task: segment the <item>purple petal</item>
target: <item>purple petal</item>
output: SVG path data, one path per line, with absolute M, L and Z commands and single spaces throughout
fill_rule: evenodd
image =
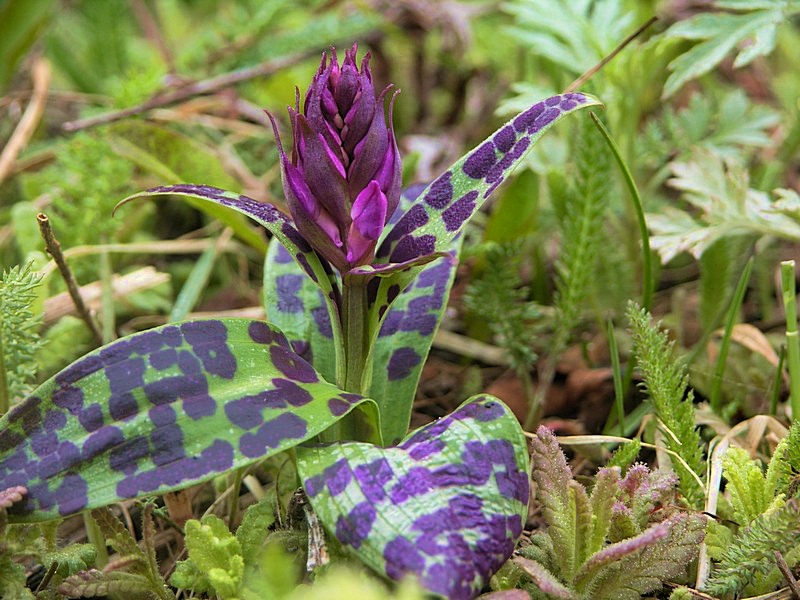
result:
M 376 110 L 368 131 L 364 137 L 359 141 L 354 151 L 354 158 L 348 169 L 348 187 L 352 198 L 367 186 L 370 181 L 374 179 L 376 174 L 385 161 L 390 147 L 390 141 L 385 116 L 382 111 Z M 383 100 L 388 87 L 381 95 L 377 102 L 379 106 L 383 106 Z M 399 164 L 394 166 L 399 170 Z
M 352 222 L 348 236 L 348 249 L 347 260 L 352 265 L 360 262 L 372 251 L 383 228 L 386 219 L 387 199 L 376 181 L 372 181 L 356 198 L 351 211 Z

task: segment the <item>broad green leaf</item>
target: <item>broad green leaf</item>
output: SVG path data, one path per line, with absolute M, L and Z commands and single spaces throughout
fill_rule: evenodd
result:
M 532 106 L 505 124 L 476 148 L 460 159 L 422 191 L 419 196 L 385 234 L 379 245 L 376 257 L 377 264 L 410 264 L 409 268 L 381 277 L 370 306 L 370 329 L 373 336 L 377 334 L 392 302 L 415 278 L 423 267 L 413 264 L 437 253 L 448 253 L 452 251 L 453 242 L 466 224 L 494 191 L 522 161 L 534 145 L 551 126 L 563 117 L 577 110 L 601 104 L 595 98 L 579 93 L 570 93 L 550 97 Z
M 415 431 L 397 447 L 384 448 L 362 443 L 344 443 L 297 447 L 298 468 L 305 491 L 324 526 L 345 546 L 370 567 L 396 581 L 411 573 L 430 591 L 455 600 L 474 598 L 511 554 L 526 518 L 529 488 L 527 452 L 524 433 L 508 408 L 491 396 L 480 396 L 470 399 L 450 415 Z
M 335 277 L 328 263 L 319 257 L 295 228 L 290 219 L 271 204 L 263 203 L 243 195 L 206 185 L 181 184 L 177 185 L 156 187 L 133 195 L 122 201 L 118 206 L 138 198 L 175 195 L 211 204 L 222 214 L 227 214 L 229 208 L 248 216 L 266 228 L 291 254 L 304 271 L 320 288 L 326 296 L 333 294 L 336 283 Z
M 378 335 L 374 341 L 369 359 L 371 366 L 371 381 L 366 394 L 377 402 L 380 411 L 383 439 L 390 444 L 394 444 L 407 434 L 413 404 L 420 376 L 442 318 L 454 279 L 462 239 L 459 235 L 453 243 L 453 248 L 448 256 L 442 257 L 423 267 L 413 282 L 392 301 L 387 312 L 383 317 Z
M 337 382 L 337 364 L 342 364 L 343 357 L 339 356 L 342 346 L 340 320 L 334 304 L 326 301 L 326 297 L 295 261 L 289 252 L 281 243 L 271 243 L 264 262 L 263 299 L 268 320 L 279 328 L 286 335 L 295 351 L 311 364 L 329 382 Z
M 110 129 L 109 142 L 116 153 L 156 176 L 162 181 L 166 182 L 202 180 L 206 185 L 235 190 L 238 184 L 222 167 L 218 156 L 208 147 L 189 137 L 157 125 L 134 121 L 114 125 Z M 266 253 L 267 244 L 259 232 L 250 227 L 246 220 L 218 206 L 189 197 L 189 204 L 211 217 L 219 220 L 232 228 L 238 237 L 256 249 Z
M 37 388 L 32 395 L 0 419 L 0 490 L 23 484 L 28 489 L 24 500 L 8 510 L 13 520 L 45 520 L 105 505 L 123 499 L 184 488 L 292 447 L 319 434 L 359 405 L 367 409 L 364 435 L 379 441 L 378 418 L 372 401 L 344 392 L 323 380 L 309 364 L 293 352 L 285 335 L 265 322 L 236 318 L 190 321 L 142 332 L 119 340 L 85 356 Z
M 665 34 L 669 37 L 702 41 L 672 61 L 668 67 L 673 71 L 665 83 L 664 96 L 669 97 L 688 81 L 711 71 L 733 50 L 739 48 L 733 67 L 743 67 L 759 56 L 770 54 L 775 46 L 776 28 L 793 14 L 800 11 L 800 3 L 793 0 L 776 0 L 769 2 L 716 2 L 720 8 L 751 11 L 744 13 L 702 13 L 672 26 Z

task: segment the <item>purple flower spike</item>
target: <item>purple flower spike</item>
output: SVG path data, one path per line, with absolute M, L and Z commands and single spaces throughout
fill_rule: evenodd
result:
M 339 65 L 335 50 L 331 50 L 331 62 L 325 54 L 307 92 L 301 114 L 299 94 L 294 108 L 289 108 L 294 145 L 290 158 L 280 149 L 284 189 L 288 205 L 298 229 L 314 248 L 342 273 L 373 261 L 377 239 L 400 201 L 401 162 L 393 131 L 391 101 L 387 117 L 384 111 L 384 100 L 389 87 L 376 97 L 369 65 L 369 53 L 364 57 L 359 68 L 356 63 L 357 44 L 344 54 L 345 60 Z

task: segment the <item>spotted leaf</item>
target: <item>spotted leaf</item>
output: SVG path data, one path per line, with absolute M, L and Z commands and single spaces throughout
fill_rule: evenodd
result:
M 559 119 L 579 109 L 601 104 L 595 99 L 580 93 L 568 93 L 551 97 L 534 105 L 508 122 L 482 143 L 458 161 L 423 190 L 419 198 L 399 220 L 384 238 L 377 254 L 379 262 L 401 262 L 436 251 L 447 251 L 450 241 L 492 193 L 521 162 L 541 136 Z
M 568 93 L 550 97 L 532 106 L 508 122 L 473 150 L 459 160 L 420 192 L 419 196 L 384 234 L 376 254 L 376 263 L 414 263 L 426 255 L 438 252 L 450 252 L 455 238 L 469 219 L 479 210 L 486 200 L 522 161 L 542 135 L 561 118 L 577 110 L 601 104 L 598 100 L 580 93 Z M 395 272 L 381 279 L 371 307 L 372 328 L 377 329 L 382 316 L 381 310 L 391 296 L 393 289 L 405 290 L 422 268 L 417 266 L 402 272 Z
M 401 292 L 399 286 L 387 288 L 388 296 L 384 305 L 387 314 L 381 316 L 379 332 L 373 343 L 370 358 L 372 375 L 367 395 L 377 402 L 381 415 L 382 432 L 384 440 L 391 444 L 397 443 L 408 431 L 412 406 L 421 372 L 426 360 L 445 309 L 456 271 L 457 259 L 462 240 L 460 236 L 453 241 L 451 251 L 446 255 L 423 267 L 412 283 Z
M 260 202 L 240 194 L 205 185 L 181 184 L 177 185 L 155 187 L 127 198 L 118 204 L 117 208 L 123 204 L 135 199 L 158 196 L 182 196 L 231 208 L 251 218 L 266 228 L 287 250 L 308 276 L 316 283 L 326 296 L 334 294 L 335 278 L 329 263 L 317 255 L 295 227 L 290 219 L 271 204 Z
M 385 448 L 356 442 L 297 448 L 298 468 L 307 495 L 327 530 L 371 568 L 395 580 L 412 573 L 430 591 L 455 600 L 474 598 L 487 583 L 492 574 L 510 557 L 526 519 L 529 488 L 528 459 L 524 434 L 510 410 L 493 396 L 473 397 L 452 414 L 414 432 L 397 447 Z
M 161 327 L 124 338 L 88 354 L 40 386 L 35 393 L 0 419 L 0 489 L 24 486 L 28 490 L 22 501 L 9 509 L 9 516 L 18 520 L 44 520 L 112 503 L 121 499 L 182 488 L 287 449 L 322 432 L 357 406 L 369 413 L 359 420 L 366 425 L 377 420 L 374 404 L 325 382 L 317 372 L 293 351 L 283 333 L 263 322 L 245 319 L 197 320 Z M 380 440 L 376 427 L 371 439 Z
M 269 321 L 277 326 L 286 335 L 295 351 L 311 364 L 329 382 L 337 381 L 337 364 L 343 364 L 343 359 L 340 355 L 343 347 L 340 319 L 333 305 L 326 302 L 325 294 L 309 279 L 282 244 L 271 243 L 264 263 L 263 295 L 265 308 Z

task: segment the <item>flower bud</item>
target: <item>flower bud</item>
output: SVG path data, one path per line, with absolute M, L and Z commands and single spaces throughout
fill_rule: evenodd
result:
M 377 240 L 399 201 L 401 180 L 401 163 L 391 121 L 393 97 L 386 116 L 384 111 L 385 97 L 391 86 L 376 96 L 369 67 L 369 53 L 364 57 L 359 69 L 356 64 L 357 45 L 345 52 L 344 60 L 340 66 L 334 49 L 330 61 L 324 53 L 321 64 L 308 89 L 301 113 L 299 95 L 294 108 L 289 108 L 294 144 L 290 160 L 281 147 L 283 184 L 288 205 L 298 229 L 316 250 L 342 272 L 372 262 Z

